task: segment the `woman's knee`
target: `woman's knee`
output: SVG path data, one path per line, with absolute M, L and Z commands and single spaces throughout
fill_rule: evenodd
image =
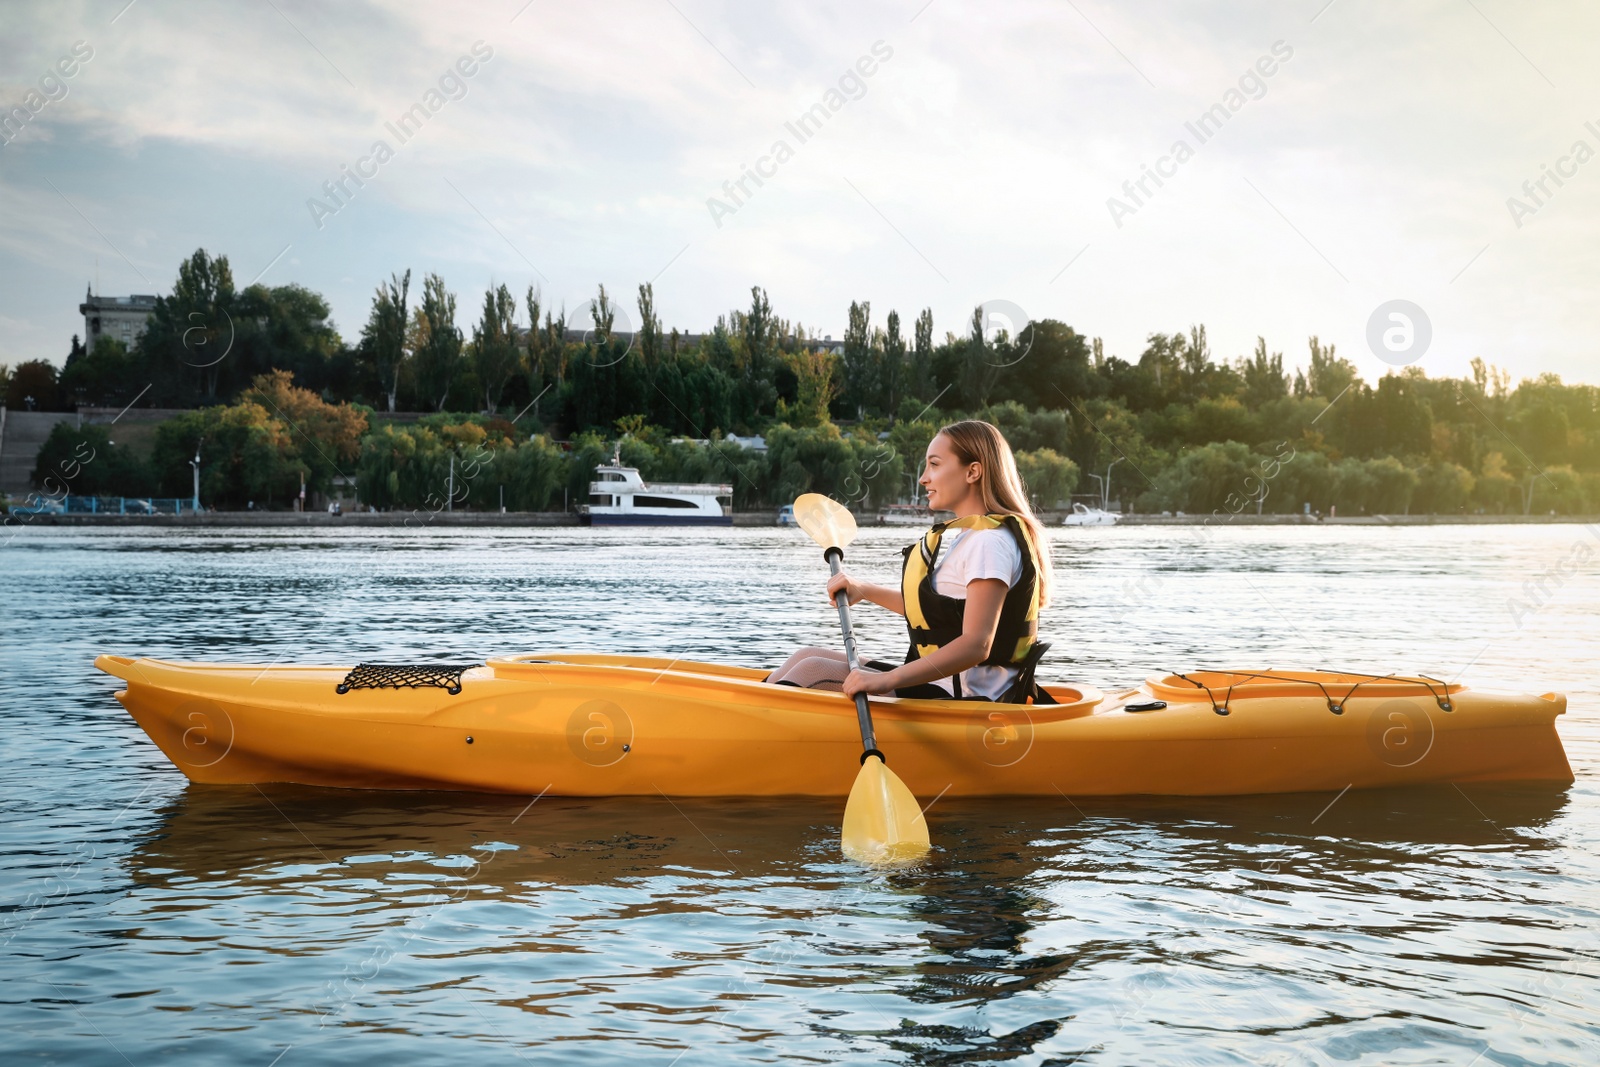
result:
M 780 671 L 786 668 L 791 668 L 795 665 L 806 660 L 820 656 L 826 656 L 829 650 L 814 646 L 805 646 L 794 651 L 780 666 Z
M 802 687 L 817 688 L 822 683 L 830 682 L 836 685 L 842 682 L 848 672 L 847 665 L 841 660 L 817 656 L 801 660 L 785 673 L 784 680 L 794 682 Z

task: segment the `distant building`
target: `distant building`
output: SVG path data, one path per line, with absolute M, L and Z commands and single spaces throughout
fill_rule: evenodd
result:
M 96 296 L 86 288 L 86 300 L 79 308 L 85 319 L 85 348 L 92 352 L 100 336 L 107 336 L 119 341 L 131 348 L 145 330 L 148 316 L 154 312 L 157 298 L 153 295 L 133 295 L 125 297 Z
M 721 439 L 728 443 L 734 444 L 743 449 L 764 453 L 769 450 L 763 435 L 747 436 L 742 437 L 731 433 Z M 712 439 L 701 438 L 674 437 L 670 439 L 670 444 L 679 444 L 690 443 L 704 447 L 708 447 L 714 443 Z

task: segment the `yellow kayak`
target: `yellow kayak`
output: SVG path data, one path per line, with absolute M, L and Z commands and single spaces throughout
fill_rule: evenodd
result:
M 116 697 L 176 766 L 197 783 L 281 783 L 374 789 L 434 789 L 578 796 L 640 795 L 697 796 L 848 795 L 856 774 L 861 745 L 853 703 L 840 693 L 762 684 L 767 671 L 644 656 L 534 654 L 466 666 L 283 666 L 195 664 L 102 655 L 95 666 L 129 683 Z M 1567 706 L 1564 695 L 1490 692 L 1428 678 L 1289 671 L 1203 671 L 1152 677 L 1139 688 L 1111 693 L 1076 684 L 1047 686 L 1058 703 L 1021 705 L 884 697 L 871 700 L 878 742 L 898 776 L 919 796 L 1223 795 L 1333 790 L 1444 782 L 1533 781 L 1566 784 L 1574 780 L 1553 722 Z

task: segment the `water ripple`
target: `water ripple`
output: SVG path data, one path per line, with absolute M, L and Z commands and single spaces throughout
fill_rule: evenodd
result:
M 817 552 L 791 531 L 30 530 L 0 552 L 12 594 L 0 623 L 0 701 L 8 772 L 0 781 L 0 1013 L 8 1059 L 50 1062 L 451 1063 L 893 1063 L 1526 1064 L 1600 1062 L 1600 744 L 1592 612 L 1600 581 L 1583 573 L 1525 612 L 1523 583 L 1566 554 L 1582 531 L 1553 527 L 1226 529 L 1207 536 L 1149 528 L 1063 532 L 1055 547 L 1061 593 L 1045 624 L 1052 672 L 1113 688 L 1166 668 L 1231 663 L 1465 672 L 1469 683 L 1566 691 L 1572 708 L 1560 727 L 1579 783 L 1567 791 L 1479 787 L 1279 797 L 941 800 L 930 814 L 937 851 L 920 869 L 873 875 L 839 861 L 836 805 L 816 801 L 515 798 L 188 786 L 110 698 L 119 684 L 88 667 L 98 651 L 237 660 L 465 659 L 538 648 L 650 652 L 770 667 L 797 645 L 835 640 Z M 867 529 L 850 554 L 853 569 L 890 577 L 904 532 Z M 882 614 L 862 612 L 859 629 L 870 655 L 896 656 L 904 635 Z

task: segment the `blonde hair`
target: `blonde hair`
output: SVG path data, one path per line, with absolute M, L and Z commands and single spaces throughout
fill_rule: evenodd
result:
M 979 463 L 983 471 L 978 484 L 985 513 L 1014 515 L 1028 527 L 1037 550 L 1041 606 L 1050 602 L 1053 584 L 1053 568 L 1048 535 L 1033 511 L 1011 447 L 997 427 L 982 420 L 963 420 L 942 427 L 937 433 L 948 439 L 954 452 L 963 464 Z

